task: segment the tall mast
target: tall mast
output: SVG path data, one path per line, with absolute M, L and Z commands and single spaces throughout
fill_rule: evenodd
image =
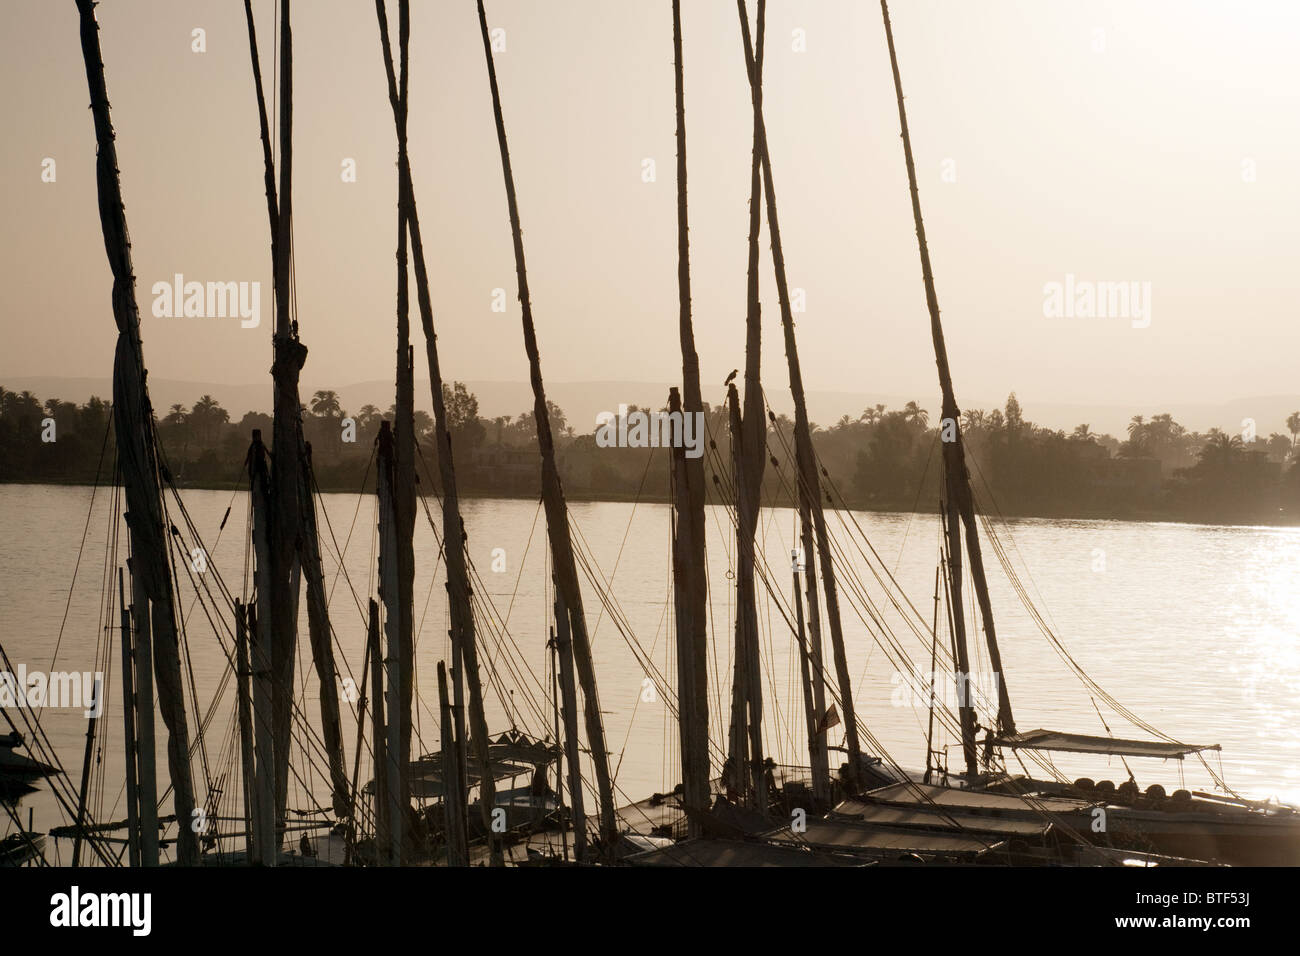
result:
M 87 722 L 86 740 L 83 755 L 82 773 L 78 797 L 72 866 L 80 866 L 82 842 L 85 824 L 86 812 L 96 733 L 98 726 L 98 716 L 91 716 Z M 101 700 L 103 690 L 100 680 L 95 680 L 91 708 L 92 715 L 102 711 Z
M 748 789 L 756 809 L 766 812 L 768 801 L 762 744 L 762 678 L 753 574 L 754 542 L 752 533 L 746 535 L 744 531 L 753 516 L 750 512 L 756 505 L 747 468 L 750 458 L 744 439 L 738 393 L 734 384 L 728 384 L 727 403 L 732 445 L 732 461 L 738 512 L 738 543 L 740 574 L 736 630 L 736 669 L 733 679 L 738 680 L 742 689 L 739 710 L 733 710 L 733 773 L 738 785 L 744 781 L 744 768 L 748 767 L 750 774 Z
M 811 516 L 805 503 L 800 504 L 800 545 L 804 559 L 804 572 L 808 628 L 807 637 L 814 705 L 817 718 L 817 731 L 812 740 L 813 751 L 810 755 L 810 767 L 813 778 L 813 793 L 829 803 L 832 793 L 830 780 L 827 719 L 829 715 L 826 704 L 825 677 L 819 597 Z
M 580 741 L 578 727 L 578 709 L 572 636 L 569 625 L 569 616 L 562 593 L 556 583 L 554 595 L 555 627 L 551 636 L 557 662 L 560 697 L 558 702 L 563 718 L 564 726 L 563 747 L 568 770 L 570 797 L 570 815 L 574 838 L 574 856 L 577 861 L 585 859 L 587 843 L 586 815 L 580 763 Z
M 337 689 L 337 670 L 335 665 L 312 487 L 312 471 L 309 446 L 302 440 L 300 414 L 298 410 L 298 448 L 294 459 L 301 465 L 297 479 L 299 520 L 301 524 L 296 557 L 301 566 L 307 589 L 308 624 L 313 658 L 319 683 L 322 737 L 329 764 L 335 814 L 341 818 L 349 812 L 348 784 L 344 764 L 343 737 Z M 251 0 L 244 0 L 264 162 L 264 180 L 271 237 L 272 259 L 278 283 L 280 275 L 280 218 L 275 181 L 275 168 Z M 277 337 L 281 329 L 279 284 L 277 284 Z M 278 411 L 284 404 L 277 378 L 276 397 Z M 285 351 L 292 354 L 294 343 L 285 343 Z M 307 351 L 297 342 L 303 360 Z M 296 339 L 296 330 L 288 323 L 287 327 Z M 291 600 L 297 601 L 296 591 Z
M 459 505 L 458 485 L 454 466 L 450 429 L 443 394 L 443 385 L 432 310 L 430 288 L 409 161 L 406 151 L 399 151 L 399 176 L 404 186 L 404 198 L 416 278 L 417 298 L 425 340 L 435 424 L 437 462 L 443 493 L 443 543 L 447 568 L 452 642 L 468 685 L 470 720 L 474 750 L 482 768 L 490 767 L 490 746 L 478 662 L 466 549 L 467 536 Z M 390 99 L 396 121 L 399 103 L 383 0 L 376 0 Z M 493 862 L 497 862 L 500 847 L 492 837 L 491 815 L 495 802 L 494 781 L 490 773 L 485 773 L 480 783 L 480 804 L 484 827 L 492 846 Z M 462 752 L 469 750 L 461 738 L 457 744 Z
M 276 319 L 273 340 L 274 403 L 272 437 L 270 568 L 274 598 L 270 606 L 272 717 L 275 770 L 275 817 L 277 829 L 283 829 L 286 808 L 296 649 L 299 571 L 297 548 L 300 532 L 300 459 L 302 440 L 299 377 L 308 350 L 299 342 L 296 322 L 292 321 L 292 112 L 293 90 L 292 38 L 289 0 L 281 0 L 279 127 L 280 144 L 278 201 L 274 269 Z
M 250 626 L 255 768 L 253 784 L 254 849 L 258 862 L 271 867 L 277 865 L 279 844 L 276 838 L 276 766 L 273 724 L 273 703 L 274 699 L 272 622 L 274 598 L 272 551 L 271 484 L 265 449 L 260 430 L 254 430 L 249 460 L 253 525 L 252 532 L 256 594 L 255 619 Z
M 970 481 L 961 434 L 960 415 L 953 388 L 922 215 L 898 63 L 886 0 L 880 0 L 897 101 L 912 207 L 942 398 L 944 425 L 950 422 L 954 440 L 942 442 L 949 507 L 957 510 L 964 529 L 972 580 L 984 627 L 991 666 L 997 683 L 999 705 L 998 726 L 1000 734 L 1015 734 L 1015 726 L 1000 655 L 985 573 Z M 958 553 L 961 547 L 957 522 L 949 518 L 950 564 L 958 577 L 960 568 Z M 953 581 L 954 616 L 958 621 L 962 617 L 959 585 Z M 965 670 L 959 685 L 964 697 L 968 697 L 969 670 Z M 964 629 L 958 629 L 964 645 Z
M 528 356 L 539 448 L 542 461 L 542 492 L 557 590 L 563 599 L 572 636 L 574 663 L 582 690 L 588 747 L 595 772 L 600 808 L 600 834 L 607 847 L 611 847 L 618 835 L 610 771 L 590 645 L 568 521 L 567 507 L 555 459 L 553 440 L 528 289 L 521 228 L 487 20 L 482 0 L 477 5 L 491 92 L 511 224 L 525 348 Z
M 302 465 L 300 477 L 302 531 L 299 554 L 306 586 L 309 636 L 319 687 L 322 738 L 328 760 L 335 816 L 340 819 L 348 817 L 350 804 L 343 746 L 343 730 L 337 689 L 338 685 L 322 560 L 318 535 L 313 492 L 311 446 L 305 443 L 300 460 Z
M 440 715 L 443 787 L 444 827 L 446 836 L 447 866 L 469 866 L 468 850 L 466 846 L 464 797 L 458 782 L 460 760 L 456 753 L 461 743 L 455 736 L 451 705 L 448 699 L 446 668 L 445 662 L 440 661 L 437 666 Z
M 394 438 L 389 422 L 381 423 L 378 439 L 377 489 L 379 518 L 379 591 L 385 610 L 384 632 L 387 640 L 384 677 L 386 688 L 385 704 L 388 717 L 386 743 L 386 764 L 376 772 L 385 774 L 389 811 L 389 860 L 394 865 L 400 865 L 406 806 L 401 789 L 401 718 L 393 714 L 401 709 L 402 667 L 402 646 L 399 575 L 402 568 L 399 553 L 400 522 L 396 514 L 397 506 Z
M 159 865 L 159 840 L 154 699 L 154 659 L 152 629 L 150 625 L 149 602 L 142 578 L 136 574 L 137 564 L 133 558 L 128 558 L 127 565 L 132 587 L 132 614 L 135 627 L 135 649 L 137 750 L 139 765 L 139 796 L 141 839 L 141 865 L 147 867 Z
M 680 538 L 680 573 L 675 581 L 678 655 L 679 716 L 684 804 L 689 809 L 704 812 L 710 807 L 710 766 L 708 746 L 708 647 L 704 505 L 706 494 L 703 457 L 688 458 L 680 447 L 672 450 L 673 463 L 681 476 L 680 493 L 675 496 L 675 538 Z M 682 410 L 685 417 L 703 413 L 698 354 L 695 347 L 691 308 L 687 187 L 687 166 L 680 0 L 672 0 L 676 114 L 679 331 L 683 368 Z M 692 835 L 701 835 L 700 822 L 692 817 L 689 826 Z
M 141 864 L 139 817 L 140 799 L 138 782 L 137 745 L 135 713 L 137 706 L 134 677 L 135 659 L 132 644 L 130 606 L 126 603 L 122 570 L 118 571 L 118 587 L 120 616 L 122 703 L 124 730 L 124 759 L 126 771 L 127 820 L 128 826 L 128 859 L 131 866 L 136 867 Z
M 141 616 L 152 614 L 155 665 L 161 713 L 169 732 L 168 761 L 177 819 L 177 861 L 184 866 L 199 863 L 199 844 L 190 824 L 194 801 L 173 590 L 164 528 L 152 409 L 148 393 L 130 243 L 118 173 L 117 156 L 93 0 L 76 0 L 80 15 L 80 34 L 97 143 L 96 175 L 101 226 L 113 279 L 113 312 L 118 331 L 114 362 L 114 426 L 127 504 L 127 520 L 135 569 L 145 600 L 137 606 Z
M 834 571 L 823 507 L 798 355 L 781 241 L 769 152 L 762 112 L 762 104 L 744 0 L 737 0 L 756 127 L 761 153 L 769 228 L 791 389 L 795 407 L 795 438 L 800 507 L 807 508 L 813 521 L 822 574 L 836 672 L 845 723 L 849 782 L 855 788 L 859 772 L 861 757 L 852 692 L 852 678 L 848 668 L 839 611 Z
M 733 676 L 732 715 L 729 754 L 734 776 L 733 786 L 743 789 L 745 740 L 748 733 L 747 708 L 753 708 L 756 722 L 761 720 L 761 686 L 756 686 L 753 700 L 745 689 L 755 683 L 757 636 L 756 590 L 754 580 L 754 543 L 760 506 L 762 481 L 766 463 L 766 422 L 761 384 L 761 305 L 759 295 L 759 237 L 761 222 L 762 187 L 761 155 L 758 126 L 754 125 L 751 161 L 751 183 L 749 213 L 746 324 L 745 390 L 743 412 L 737 424 L 735 411 L 730 412 L 734 442 L 740 446 L 740 457 L 733 456 L 733 470 L 745 480 L 735 482 L 737 521 L 737 615 L 735 625 L 736 670 Z M 755 45 L 755 88 L 761 102 L 761 82 L 765 43 L 765 0 L 758 0 Z M 761 764 L 761 752 L 755 750 L 753 758 Z M 729 393 L 729 404 L 735 405 L 735 398 Z M 761 733 L 754 737 L 761 744 Z M 756 779 L 765 781 L 765 774 Z
M 800 658 L 801 684 L 803 695 L 814 799 L 819 805 L 824 806 L 829 802 L 830 792 L 826 782 L 827 778 L 818 760 L 826 758 L 826 751 L 819 745 L 820 731 L 820 718 L 812 679 L 813 659 L 807 642 L 804 619 L 803 603 L 799 587 L 800 562 L 798 561 L 799 551 L 795 550 L 792 563 L 793 598 L 795 606 L 796 635 Z
M 253 738 L 254 733 L 250 689 L 251 668 L 249 649 L 249 616 L 240 600 L 236 598 L 234 603 L 236 632 L 236 695 L 242 776 L 244 784 L 244 826 L 247 859 L 251 864 L 259 859 L 255 845 L 256 833 L 254 827 L 253 803 L 256 798 L 255 790 L 256 774 Z
M 389 829 L 390 813 L 387 781 L 388 765 L 386 739 L 382 640 L 379 622 L 379 606 L 372 597 L 368 606 L 368 635 L 369 667 L 371 675 L 373 778 L 374 841 L 376 858 L 382 860 L 389 842 Z
M 409 803 L 409 767 L 411 748 L 413 681 L 413 593 L 414 575 L 413 534 L 416 503 L 413 368 L 410 340 L 408 260 L 407 252 L 408 176 L 399 176 L 398 190 L 397 301 L 397 337 L 394 439 L 395 470 L 393 476 L 398 615 L 397 653 L 400 675 L 398 707 L 389 709 L 390 727 L 396 727 L 396 752 L 389 755 L 398 767 L 398 804 L 404 813 Z M 409 0 L 399 0 L 399 49 L 400 55 L 399 104 L 396 119 L 400 168 L 407 168 L 407 146 L 409 14 Z

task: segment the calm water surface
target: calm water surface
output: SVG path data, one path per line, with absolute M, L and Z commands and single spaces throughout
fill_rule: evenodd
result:
M 999 532 L 1024 584 L 1075 660 L 1106 691 L 1134 713 L 1180 741 L 1224 746 L 1210 761 L 1236 790 L 1255 797 L 1300 798 L 1300 530 L 1034 519 L 1012 521 Z M 109 552 L 109 496 L 86 487 L 0 485 L 0 638 L 12 661 L 34 670 L 93 670 L 103 623 L 104 576 L 116 566 Z M 496 678 L 487 699 L 493 732 L 515 724 L 536 734 L 550 730 L 547 555 L 544 519 L 534 501 L 482 499 L 464 503 L 470 553 L 509 641 L 484 638 L 480 659 Z M 618 616 L 662 674 L 674 675 L 667 505 L 574 502 L 573 523 L 607 581 Z M 593 587 L 585 590 L 607 736 L 622 797 L 630 801 L 677 784 L 677 735 L 666 707 Z M 1008 684 L 1018 726 L 1092 733 L 1143 734 L 1092 696 L 1039 631 L 990 554 L 991 589 Z M 365 600 L 374 592 L 375 506 L 371 497 L 325 495 L 326 579 L 343 666 L 359 676 L 363 653 Z M 911 768 L 924 765 L 927 710 L 899 700 L 898 668 L 847 600 L 843 622 L 859 715 L 896 761 Z M 416 530 L 417 746 L 423 753 L 438 747 L 436 662 L 449 656 L 444 582 L 433 532 L 423 517 Z M 765 595 L 759 612 L 765 649 L 766 746 L 779 763 L 805 763 L 797 655 L 776 601 Z M 926 621 L 931 613 L 939 526 L 931 515 L 855 514 L 858 524 Z M 733 546 L 727 513 L 715 508 L 709 516 L 710 610 L 715 637 L 710 678 L 713 738 L 723 741 L 734 615 Z M 210 551 L 208 559 L 235 594 L 241 593 L 247 550 L 247 497 L 241 492 L 186 491 L 183 500 Z M 200 710 L 209 711 L 227 659 L 187 581 L 180 592 Z M 97 820 L 124 817 L 117 673 L 111 673 Z M 774 583 L 789 600 L 793 514 L 765 511 L 760 533 Z M 80 711 L 46 709 L 40 717 L 63 763 L 79 782 L 86 727 Z M 218 700 L 205 746 L 212 775 L 239 765 L 231 692 Z M 1195 761 L 1129 761 L 1138 782 L 1210 788 L 1209 773 Z M 1119 758 L 1058 759 L 1062 772 L 1120 781 L 1128 776 Z M 832 516 L 832 529 L 851 556 L 871 602 L 888 609 L 888 601 L 849 535 Z M 304 808 L 328 802 L 319 774 L 302 760 L 290 803 Z M 881 619 L 928 672 L 929 640 L 914 635 L 890 608 Z M 41 830 L 64 822 L 47 789 L 27 800 Z M 298 672 L 310 719 L 316 718 L 318 691 L 309 660 L 301 656 Z M 348 707 L 344 727 L 350 768 L 356 731 L 355 711 Z M 957 768 L 960 746 L 941 736 L 935 747 L 949 746 Z M 159 776 L 165 778 L 162 723 L 159 719 Z

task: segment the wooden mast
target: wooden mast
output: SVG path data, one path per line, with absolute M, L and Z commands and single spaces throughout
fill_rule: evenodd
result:
M 580 862 L 585 859 L 587 844 L 586 815 L 580 763 L 580 740 L 578 726 L 578 708 L 572 638 L 569 623 L 569 615 L 559 585 L 555 582 L 554 593 L 555 626 L 552 636 L 558 670 L 560 705 L 564 726 L 563 746 L 568 767 L 571 823 L 574 835 L 574 857 Z
M 301 566 L 306 585 L 309 633 L 313 659 L 319 680 L 322 737 L 329 765 L 335 814 L 342 819 L 349 811 L 348 783 L 344 764 L 343 737 L 337 689 L 337 670 L 335 666 L 314 502 L 310 446 L 300 440 L 297 456 L 300 466 L 298 481 L 300 533 L 298 537 L 297 559 Z M 245 11 L 263 151 L 265 192 L 269 217 L 273 266 L 279 268 L 279 215 L 275 179 L 275 168 L 251 0 L 245 0 Z
M 402 568 L 399 552 L 400 519 L 396 516 L 397 506 L 394 436 L 389 422 L 381 422 L 378 440 L 377 488 L 379 519 L 379 593 L 385 609 L 384 629 L 386 640 L 385 673 L 387 725 L 386 730 L 386 765 L 379 771 L 385 774 L 389 809 L 388 832 L 389 838 L 388 855 L 392 865 L 400 865 L 406 805 L 402 801 L 400 763 L 401 733 L 402 643 L 400 602 L 402 594 L 399 579 Z
M 272 545 L 270 477 L 260 430 L 254 430 L 249 459 L 253 523 L 252 532 L 256 594 L 255 619 L 249 629 L 251 642 L 252 699 L 255 757 L 253 813 L 257 861 L 266 866 L 275 866 L 278 861 L 279 842 L 276 837 L 276 767 L 273 725 L 274 688 L 271 621 L 274 593 L 271 552 Z
M 554 626 L 550 630 L 550 639 L 547 646 L 550 651 L 551 677 L 551 694 L 553 709 L 554 732 L 557 745 L 556 766 L 556 802 L 557 808 L 563 805 L 565 760 L 562 742 L 569 738 L 561 735 L 561 725 L 558 656 L 558 643 Z M 565 829 L 561 827 L 562 858 L 568 859 L 567 835 Z M 577 740 L 576 727 L 571 739 Z
M 371 674 L 373 779 L 373 807 L 375 824 L 374 841 L 376 860 L 383 860 L 390 838 L 389 826 L 390 812 L 387 781 L 388 771 L 386 740 L 382 641 L 379 622 L 379 606 L 373 598 L 369 600 L 367 645 L 369 652 L 368 666 Z
M 253 805 L 256 798 L 255 788 L 256 776 L 253 738 L 254 734 L 251 703 L 250 685 L 251 671 L 249 649 L 249 616 L 240 600 L 236 598 L 234 604 L 236 631 L 236 678 L 237 716 L 239 729 L 241 764 L 243 778 L 246 857 L 250 863 L 260 862 L 260 856 L 255 846 L 256 833 L 254 823 Z
M 808 643 L 813 699 L 818 722 L 816 735 L 813 739 L 814 750 L 810 755 L 810 767 L 813 778 L 814 793 L 819 794 L 829 803 L 832 795 L 828 744 L 827 740 L 829 729 L 825 687 L 825 671 L 817 578 L 812 520 L 806 504 L 800 507 L 800 546 L 804 561 L 804 580 L 807 605 Z
M 76 0 L 80 15 L 80 35 L 97 143 L 96 174 L 101 226 L 113 279 L 112 307 L 118 331 L 114 362 L 114 425 L 127 505 L 126 516 L 136 566 L 132 571 L 146 600 L 137 603 L 142 618 L 152 613 L 152 631 L 156 635 L 154 660 L 161 712 L 169 733 L 168 762 L 177 819 L 177 861 L 183 865 L 196 865 L 200 859 L 196 835 L 189 826 L 194 800 L 173 589 L 164 524 L 152 409 L 148 393 L 130 243 L 118 173 L 118 163 L 93 0 Z
M 91 707 L 92 716 L 87 721 L 86 740 L 83 755 L 83 766 L 78 798 L 72 863 L 73 867 L 80 867 L 82 841 L 85 824 L 86 806 L 88 796 L 95 740 L 98 727 L 98 712 L 102 712 L 102 702 L 101 697 L 103 690 L 100 680 L 95 680 Z
M 310 443 L 305 443 L 301 459 L 301 508 L 302 530 L 299 555 L 306 587 L 309 637 L 319 686 L 322 737 L 329 767 L 334 811 L 337 819 L 347 818 L 350 806 L 343 742 L 343 731 L 338 692 L 338 675 L 333 651 L 332 634 L 316 518 L 313 485 L 312 451 Z
M 857 788 L 861 757 L 852 691 L 852 677 L 848 668 L 839 611 L 834 571 L 807 411 L 795 336 L 779 227 L 770 158 L 748 21 L 744 0 L 737 0 L 757 134 L 761 153 L 769 228 L 791 389 L 795 407 L 795 439 L 800 505 L 809 511 L 813 523 L 821 567 L 834 661 L 844 717 L 848 755 L 848 780 L 850 787 Z
M 446 667 L 445 662 L 439 661 L 437 669 L 440 711 L 444 820 L 447 843 L 447 866 L 469 866 L 465 826 L 466 812 L 464 805 L 465 795 L 459 785 L 459 770 L 460 760 L 456 752 L 460 749 L 460 741 L 456 738 L 451 704 L 448 697 Z
M 823 753 L 819 746 L 820 719 L 817 708 L 812 680 L 812 659 L 806 637 L 802 597 L 800 592 L 799 581 L 800 564 L 797 549 L 792 556 L 792 590 L 796 615 L 796 631 L 800 660 L 801 684 L 807 730 L 814 799 L 819 806 L 825 806 L 829 801 L 829 790 L 824 787 L 825 779 L 818 765 L 819 753 Z
M 733 678 L 731 732 L 729 736 L 729 761 L 733 770 L 732 787 L 744 791 L 745 740 L 747 735 L 746 707 L 749 703 L 745 689 L 751 681 L 746 675 L 749 655 L 742 649 L 757 641 L 756 594 L 754 579 L 754 541 L 759 513 L 763 475 L 766 465 L 766 421 L 761 383 L 761 305 L 759 295 L 759 242 L 762 196 L 761 151 L 756 124 L 753 137 L 749 215 L 746 325 L 745 396 L 739 428 L 732 427 L 743 449 L 740 464 L 733 462 L 733 470 L 745 472 L 745 483 L 736 482 L 737 536 L 737 602 L 739 610 L 735 624 L 736 669 Z M 761 102 L 761 84 L 765 42 L 765 0 L 759 0 L 755 40 L 755 68 L 757 94 Z M 756 712 L 761 719 L 761 697 Z
M 137 562 L 128 557 L 127 566 L 131 579 L 133 595 L 132 614 L 135 627 L 136 718 L 139 771 L 139 793 L 141 840 L 141 865 L 147 867 L 159 865 L 159 836 L 154 705 L 154 657 L 148 598 L 142 578 L 136 574 Z
M 122 701 L 124 740 L 124 759 L 126 775 L 128 863 L 131 867 L 141 866 L 141 839 L 139 823 L 140 809 L 140 797 L 138 781 L 137 746 L 135 715 L 137 704 L 134 679 L 135 663 L 132 641 L 130 607 L 126 602 L 122 572 L 119 568 L 118 581 L 121 639 L 121 661 Z
M 410 341 L 407 218 L 409 211 L 408 176 L 399 176 L 398 188 L 397 303 L 397 342 L 395 396 L 393 499 L 396 539 L 397 600 L 398 604 L 397 662 L 399 673 L 397 708 L 389 707 L 390 727 L 395 727 L 397 747 L 389 759 L 397 762 L 397 803 L 403 817 L 409 804 L 409 767 L 411 750 L 413 682 L 413 596 L 414 574 L 413 537 L 416 501 L 413 363 Z M 399 100 L 396 122 L 400 168 L 408 168 L 407 152 L 409 1 L 399 0 L 399 53 L 400 57 Z M 404 821 L 394 821 L 395 830 Z
M 600 834 L 607 847 L 612 847 L 618 835 L 611 777 L 594 669 L 563 491 L 555 460 L 554 445 L 540 365 L 540 359 L 528 289 L 521 228 L 487 20 L 482 0 L 477 3 L 484 52 L 486 59 L 511 224 L 525 347 L 529 359 L 538 441 L 542 462 L 542 492 L 557 590 L 563 601 L 572 637 L 574 666 L 583 691 L 587 743 L 595 773 L 600 807 Z
M 274 274 L 276 320 L 273 337 L 273 365 L 274 401 L 272 439 L 270 568 L 275 599 L 270 605 L 272 713 L 275 772 L 275 818 L 278 831 L 284 826 L 287 791 L 297 634 L 299 573 L 298 544 L 302 529 L 300 499 L 302 434 L 299 377 L 308 352 L 298 339 L 297 323 L 292 319 L 292 113 L 293 89 L 292 36 L 289 0 L 281 0 L 279 124 L 280 150 Z
M 706 812 L 711 801 L 708 737 L 708 685 L 707 574 L 705 547 L 705 481 L 703 457 L 687 457 L 682 448 L 673 447 L 673 463 L 681 477 L 679 493 L 675 496 L 674 553 L 679 557 L 680 573 L 675 581 L 678 655 L 678 695 L 684 806 L 692 811 Z M 695 346 L 691 309 L 687 184 L 687 166 L 680 0 L 672 0 L 676 116 L 679 333 L 683 367 L 682 416 L 703 415 L 698 353 Z M 691 836 L 702 835 L 700 820 L 688 816 Z
M 996 631 L 986 579 L 970 481 L 961 434 L 960 415 L 954 392 L 923 221 L 900 75 L 887 2 L 880 0 L 899 114 L 900 126 L 927 305 L 942 396 L 942 425 L 950 424 L 953 441 L 942 441 L 945 464 L 946 494 L 949 509 L 948 530 L 955 621 L 961 621 L 963 616 L 960 600 L 960 532 L 957 516 L 964 527 L 967 555 L 985 634 L 990 661 L 998 691 L 998 729 L 1000 734 L 1015 734 L 1015 726 L 996 636 Z M 959 691 L 969 707 L 969 670 L 967 662 L 961 662 L 963 673 L 959 678 Z M 975 773 L 966 740 L 968 773 Z M 958 624 L 960 644 L 965 645 L 964 626 Z
M 732 680 L 739 681 L 741 705 L 732 715 L 732 745 L 737 749 L 733 761 L 734 787 L 745 784 L 745 767 L 749 770 L 748 792 L 756 809 L 766 812 L 768 801 L 762 744 L 762 677 L 753 576 L 754 542 L 752 533 L 746 536 L 745 529 L 756 525 L 751 508 L 756 507 L 747 466 L 751 458 L 744 440 L 738 393 L 735 385 L 729 383 L 727 397 L 735 493 L 738 513 L 738 562 L 741 575 L 736 624 L 736 667 Z M 733 705 L 738 698 L 733 693 Z
M 462 670 L 468 687 L 471 739 L 480 766 L 490 767 L 490 745 L 481 684 L 466 551 L 467 536 L 459 505 L 458 486 L 454 464 L 450 429 L 443 394 L 443 381 L 437 348 L 430 289 L 409 159 L 405 151 L 399 151 L 399 176 L 404 184 L 404 199 L 416 279 L 417 298 L 424 335 L 435 424 L 437 461 L 443 494 L 443 543 L 446 559 L 452 643 L 460 667 L 453 667 L 454 677 Z M 383 0 L 376 0 L 390 99 L 396 120 L 399 100 Z M 495 803 L 495 787 L 491 774 L 485 774 L 479 786 L 483 824 L 492 848 L 492 863 L 499 863 L 500 847 L 492 836 L 491 813 Z M 463 739 L 458 739 L 462 754 L 466 749 Z

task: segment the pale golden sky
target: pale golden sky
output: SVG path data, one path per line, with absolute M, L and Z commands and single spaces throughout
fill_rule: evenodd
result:
M 1263 0 L 1184 2 L 1144 0 L 896 0 L 892 9 L 927 224 L 959 396 L 1020 394 L 1021 400 L 1145 405 L 1296 392 L 1300 235 L 1300 3 Z M 507 32 L 497 64 L 520 201 L 545 376 L 552 381 L 678 380 L 672 25 L 669 0 L 489 0 L 489 23 Z M 144 322 L 146 358 L 155 377 L 232 383 L 263 382 L 270 364 L 271 271 L 257 123 L 242 3 L 106 0 L 98 10 Z M 806 290 L 807 312 L 796 317 L 808 387 L 933 397 L 936 385 L 880 10 L 873 0 L 769 0 L 765 101 L 790 285 Z M 300 0 L 294 5 L 296 282 L 302 335 L 310 351 L 304 382 L 340 384 L 391 377 L 394 345 L 396 149 L 373 6 L 369 0 Z M 0 72 L 3 96 L 0 375 L 108 376 L 114 331 L 93 183 L 94 141 L 74 3 L 3 0 Z M 526 380 L 510 236 L 474 2 L 413 2 L 410 141 L 446 376 L 466 380 Z M 683 16 L 694 304 L 697 340 L 706 382 L 742 365 L 750 122 L 737 16 L 733 0 L 685 0 Z M 243 330 L 237 320 L 153 318 L 150 285 L 179 273 L 198 281 L 262 281 L 263 324 Z M 1045 317 L 1043 286 L 1070 274 L 1080 280 L 1151 282 L 1151 321 Z M 767 386 L 786 387 L 771 267 L 765 256 Z M 272 2 L 256 0 L 265 77 L 272 77 Z M 490 311 L 495 287 L 507 289 L 508 312 Z M 343 159 L 356 159 L 358 182 L 341 182 Z M 193 28 L 206 30 L 206 53 L 191 52 Z M 40 181 L 44 158 L 56 160 L 57 181 Z M 644 159 L 656 160 L 657 181 L 642 182 Z

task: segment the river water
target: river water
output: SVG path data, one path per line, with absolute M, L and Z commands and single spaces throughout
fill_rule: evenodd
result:
M 1087 676 L 1136 716 L 1183 742 L 1223 745 L 1208 761 L 1242 795 L 1300 801 L 1300 529 L 1025 518 L 997 524 L 999 539 L 1032 602 Z M 116 559 L 108 552 L 111 492 L 83 487 L 0 485 L 0 638 L 12 664 L 33 671 L 97 671 L 96 652 L 111 658 L 91 806 L 98 821 L 124 817 L 117 645 L 104 649 L 105 579 L 125 556 L 125 534 Z M 660 679 L 648 679 L 642 659 L 675 685 L 670 578 L 670 510 L 666 504 L 572 503 L 574 531 L 607 583 L 600 591 L 584 582 L 602 710 L 621 802 L 668 790 L 678 782 L 678 740 Z M 833 535 L 852 560 L 841 573 L 844 633 L 859 718 L 896 762 L 911 769 L 924 766 L 929 712 L 923 695 L 908 695 L 886 629 L 918 668 L 928 674 L 939 528 L 935 516 L 886 513 L 828 514 Z M 538 735 L 550 731 L 552 719 L 547 649 L 549 574 L 544 518 L 536 501 L 479 499 L 463 503 L 470 555 L 482 580 L 477 589 L 486 609 L 480 651 L 493 733 L 514 725 Z M 998 637 L 1017 727 L 1146 737 L 1080 681 L 1035 624 L 991 551 L 985 550 Z M 774 596 L 760 585 L 766 751 L 782 764 L 806 764 L 797 650 L 780 607 L 790 600 L 793 513 L 765 509 L 759 534 Z M 324 494 L 325 573 L 342 670 L 361 676 L 365 601 L 375 592 L 376 509 L 372 496 Z M 444 581 L 434 532 L 422 513 L 416 529 L 417 751 L 438 747 L 436 663 L 449 657 Z M 229 631 L 214 632 L 186 574 L 179 591 L 199 711 L 213 714 L 205 740 L 208 776 L 239 768 L 231 687 L 212 705 L 226 667 Z M 710 509 L 711 737 L 725 747 L 734 615 L 734 541 L 725 509 Z M 218 573 L 236 596 L 243 592 L 248 558 L 246 493 L 193 490 L 182 497 L 207 551 L 206 584 Z M 79 708 L 44 708 L 40 720 L 75 784 L 80 782 L 87 721 Z M 1212 775 L 1193 757 L 1186 761 L 1128 760 L 1139 783 L 1211 789 Z M 328 804 L 328 789 L 312 761 L 299 757 L 289 803 L 299 808 Z M 1064 756 L 1055 762 L 1064 774 L 1120 781 L 1129 776 L 1120 758 Z M 67 821 L 44 786 L 21 804 L 42 831 Z M 296 672 L 308 719 L 315 723 L 319 690 L 305 654 Z M 877 580 L 887 569 L 916 610 L 914 633 Z M 933 744 L 960 770 L 960 746 L 938 731 Z M 356 737 L 355 707 L 344 703 L 348 768 Z M 159 719 L 159 777 L 165 787 L 164 727 Z M 195 754 L 195 779 L 204 779 L 203 758 Z M 362 754 L 362 779 L 369 779 L 369 753 Z M 239 813 L 233 796 L 222 812 Z M 185 552 L 197 546 L 184 529 Z M 186 527 L 173 504 L 172 523 Z

